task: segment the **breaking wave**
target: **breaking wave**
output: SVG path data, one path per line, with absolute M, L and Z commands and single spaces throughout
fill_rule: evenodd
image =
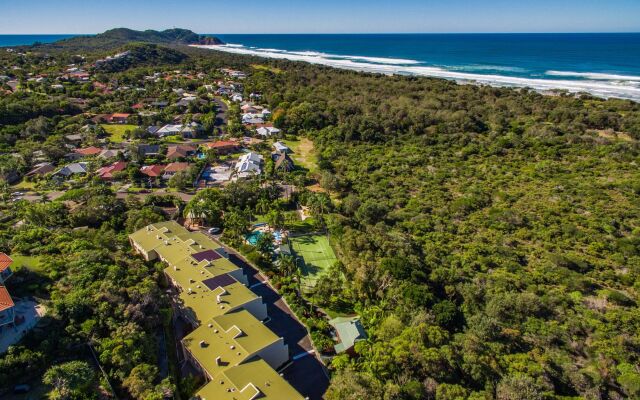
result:
M 584 92 L 603 98 L 620 98 L 640 101 L 640 76 L 631 76 L 597 73 L 589 73 L 566 71 L 547 71 L 545 75 L 553 78 L 530 78 L 514 76 L 500 75 L 495 73 L 481 74 L 472 71 L 490 70 L 508 72 L 522 72 L 517 67 L 475 66 L 448 68 L 426 66 L 415 60 L 347 55 L 337 55 L 311 51 L 290 51 L 274 49 L 266 49 L 236 45 L 194 45 L 198 47 L 238 54 L 243 54 L 278 59 L 285 59 L 295 61 L 300 61 L 358 71 L 388 74 L 416 75 L 454 80 L 463 83 L 476 83 L 504 87 L 526 87 L 541 91 L 564 90 L 575 93 Z

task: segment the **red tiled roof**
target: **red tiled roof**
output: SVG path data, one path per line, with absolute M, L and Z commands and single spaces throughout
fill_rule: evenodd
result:
M 132 114 L 124 113 L 115 113 L 110 117 L 115 118 L 127 118 Z
M 206 146 L 211 149 L 223 148 L 228 147 L 237 147 L 239 143 L 232 141 L 217 141 L 212 143 L 208 143 L 204 146 Z
M 85 156 L 96 155 L 102 152 L 102 149 L 92 146 L 87 148 L 77 149 L 74 151 L 77 153 Z
M 195 146 L 191 145 L 172 145 L 174 146 L 169 146 L 167 150 L 167 158 L 173 158 L 174 156 L 179 157 L 186 157 L 189 152 L 194 152 L 197 150 Z
M 165 171 L 166 172 L 177 172 L 187 170 L 189 167 L 189 163 L 183 162 L 174 162 L 176 163 L 171 163 L 166 166 Z
M 127 167 L 127 163 L 122 161 L 118 161 L 109 166 L 103 167 L 97 170 L 96 172 L 101 178 L 106 179 L 113 178 L 113 174 L 117 172 L 123 171 Z
M 145 106 L 141 103 L 137 103 L 132 106 L 132 109 L 140 109 L 144 107 Z
M 1 272 L 7 269 L 13 262 L 13 261 L 7 254 L 0 252 L 0 272 Z
M 12 307 L 14 307 L 14 303 L 10 295 L 5 286 L 0 285 L 0 311 L 3 311 L 8 309 Z
M 165 168 L 165 166 L 161 165 L 152 165 L 148 166 L 144 166 L 140 169 L 141 173 L 150 177 L 156 177 L 161 176 Z

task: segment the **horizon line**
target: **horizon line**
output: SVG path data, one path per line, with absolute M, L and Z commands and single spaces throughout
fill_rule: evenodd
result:
M 640 34 L 640 31 L 567 31 L 529 32 L 457 32 L 454 31 L 450 32 L 288 32 L 256 33 L 247 32 L 239 33 L 224 33 L 220 32 L 216 33 L 203 33 L 193 32 L 202 35 L 380 35 L 384 34 L 391 35 L 484 35 L 493 35 L 532 34 Z M 40 32 L 34 33 L 0 33 L 0 35 L 5 36 L 38 35 L 74 35 L 79 36 L 88 35 L 86 36 L 97 35 L 107 31 L 94 33 L 44 33 Z M 129 29 L 138 31 L 155 30 L 157 29 L 138 29 L 119 27 L 121 28 L 111 28 L 107 30 L 118 29 Z M 167 28 L 159 31 L 175 28 Z

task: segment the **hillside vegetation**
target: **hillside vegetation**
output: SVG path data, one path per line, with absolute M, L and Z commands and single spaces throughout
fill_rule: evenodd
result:
M 265 92 L 280 128 L 312 138 L 318 150 L 321 184 L 342 197 L 328 223 L 342 262 L 336 272 L 319 285 L 315 300 L 327 308 L 345 308 L 345 303 L 363 315 L 371 337 L 357 346 L 358 357 L 351 360 L 337 358 L 332 365 L 338 370 L 328 394 L 329 399 L 391 398 L 406 399 L 452 399 L 635 398 L 640 395 L 640 312 L 637 305 L 640 288 L 640 105 L 633 102 L 568 96 L 547 97 L 531 91 L 460 85 L 442 80 L 368 75 L 278 62 L 285 74 L 255 73 L 249 89 Z M 624 133 L 625 140 L 602 136 L 603 131 Z

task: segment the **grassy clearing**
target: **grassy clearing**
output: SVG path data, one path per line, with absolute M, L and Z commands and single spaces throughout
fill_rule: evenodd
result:
M 328 238 L 324 235 L 308 235 L 304 236 L 294 237 L 289 239 L 291 248 L 296 256 L 302 258 L 301 273 L 303 286 L 310 288 L 314 287 L 318 279 L 327 273 L 329 268 L 337 261 L 335 254 L 329 243 Z
M 275 74 L 279 74 L 283 72 L 281 69 L 260 64 L 253 64 L 250 66 L 254 69 L 259 70 L 264 70 L 269 71 Z
M 108 124 L 101 124 L 101 127 L 110 135 L 109 138 L 111 142 L 120 143 L 126 141 L 124 135 L 126 131 L 132 131 L 138 128 L 136 125 L 121 124 L 117 124 L 112 125 Z
M 31 191 L 35 189 L 35 183 L 33 182 L 29 182 L 23 179 L 23 180 L 16 184 L 11 186 L 12 189 L 19 190 L 27 190 Z
M 36 256 L 27 256 L 14 254 L 14 255 L 9 256 L 13 259 L 13 263 L 11 267 L 14 272 L 16 272 L 24 268 L 28 269 L 35 272 L 42 272 L 41 270 L 42 266 L 41 262 L 40 257 Z
M 318 171 L 317 159 L 313 142 L 306 138 L 301 138 L 303 139 L 293 141 L 293 140 L 282 141 L 294 152 L 290 155 L 294 159 L 295 163 L 307 169 L 311 172 L 314 173 Z

